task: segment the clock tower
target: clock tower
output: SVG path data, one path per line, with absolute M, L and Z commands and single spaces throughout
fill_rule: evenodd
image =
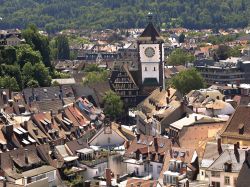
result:
M 148 94 L 155 89 L 159 87 L 165 88 L 164 65 L 164 49 L 163 47 L 164 41 L 155 27 L 152 22 L 152 14 L 149 14 L 148 17 L 149 22 L 147 26 L 143 32 L 140 36 L 137 41 L 138 45 L 139 53 L 138 55 L 139 59 L 140 85 L 141 89 L 144 94 Z

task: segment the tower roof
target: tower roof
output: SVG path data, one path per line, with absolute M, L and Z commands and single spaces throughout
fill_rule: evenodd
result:
M 163 40 L 160 35 L 159 33 L 152 22 L 150 21 L 149 23 L 141 35 L 140 34 L 139 40 L 147 40 L 156 41 Z

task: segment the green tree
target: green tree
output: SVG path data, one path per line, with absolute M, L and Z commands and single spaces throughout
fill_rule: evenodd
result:
M 60 35 L 58 36 L 57 36 L 55 41 L 56 41 L 57 54 L 57 58 L 61 60 L 71 59 L 70 58 L 70 54 L 69 43 L 68 38 L 64 35 Z
M 171 85 L 183 94 L 186 94 L 192 90 L 199 89 L 203 88 L 205 84 L 203 78 L 199 72 L 198 72 L 194 69 L 189 69 L 185 71 L 183 71 L 179 73 L 170 80 L 171 81 Z
M 48 37 L 43 35 L 39 34 L 38 30 L 35 25 L 29 25 L 28 28 L 22 31 L 22 35 L 26 41 L 34 50 L 39 51 L 42 57 L 42 60 L 46 67 L 51 67 L 50 56 L 49 40 Z
M 228 46 L 224 45 L 220 45 L 216 51 L 215 49 L 215 58 L 216 56 L 215 60 L 224 60 L 228 58 L 229 57 L 230 57 L 231 48 Z
M 114 92 L 110 90 L 106 92 L 103 98 L 104 106 L 104 111 L 105 115 L 106 115 L 112 118 L 112 119 L 116 119 L 122 115 L 123 111 L 123 103 L 120 97 Z
M 29 46 L 31 45 L 25 44 L 22 45 L 18 47 L 17 48 L 17 63 L 22 67 L 28 62 L 29 62 L 34 65 L 36 63 L 42 62 L 42 58 L 40 53 L 39 51 L 35 51 Z
M 28 82 L 32 80 L 33 80 L 33 76 L 34 72 L 33 65 L 29 62 L 28 62 L 23 66 L 22 70 L 23 84 L 25 87 L 28 86 Z
M 196 59 L 195 58 L 192 54 L 187 52 L 182 49 L 177 48 L 179 49 L 174 50 L 169 56 L 167 60 L 167 63 L 170 65 L 186 65 L 184 64 L 192 62 Z
M 38 81 L 39 85 L 43 87 L 48 86 L 52 85 L 51 84 L 51 79 L 52 81 L 50 74 L 49 76 L 49 71 L 47 67 L 42 63 L 38 63 L 34 65 L 34 80 Z
M 11 90 L 12 91 L 19 91 L 20 89 L 16 80 L 14 77 L 4 76 L 5 77 L 0 77 L 0 87 L 3 88 L 7 88 Z
M 84 84 L 91 84 L 101 82 L 107 81 L 108 79 L 109 74 L 108 71 L 103 71 L 99 72 L 88 72 L 84 78 Z
M 179 40 L 179 43 L 184 43 L 185 39 L 185 37 L 184 33 L 181 33 L 178 40 Z
M 23 82 L 25 87 L 29 87 L 31 84 L 32 83 L 33 85 L 35 80 L 39 85 L 40 86 L 50 86 L 51 84 L 51 79 L 52 81 L 50 74 L 49 76 L 49 71 L 47 67 L 42 63 L 37 63 L 34 65 L 33 65 L 29 62 L 25 64 L 23 68 Z
M 0 76 L 3 77 L 7 76 L 8 77 L 14 77 L 15 80 L 18 81 L 19 88 L 22 88 L 22 77 L 21 72 L 19 66 L 15 64 L 16 65 L 10 65 L 2 64 L 0 67 Z
M 4 48 L 1 50 L 0 51 L 1 54 L 0 55 L 1 56 L 3 60 L 1 62 L 11 65 L 13 65 L 15 62 L 17 58 L 16 51 L 16 49 L 14 47 L 10 46 L 5 48 Z
M 39 85 L 38 81 L 32 79 L 28 81 L 27 86 L 27 87 L 32 88 L 40 87 L 39 86 Z

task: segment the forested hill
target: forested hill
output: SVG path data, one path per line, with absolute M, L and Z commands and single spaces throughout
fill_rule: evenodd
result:
M 145 16 L 149 11 L 153 12 L 159 25 L 163 27 L 176 27 L 180 26 L 188 28 L 220 28 L 243 27 L 247 26 L 250 22 L 250 0 L 0 0 L 0 29 L 13 28 L 23 28 L 29 23 L 35 23 L 39 28 L 44 28 L 48 31 L 52 32 L 67 28 L 92 28 L 96 29 L 105 28 L 132 28 L 145 26 L 146 21 Z

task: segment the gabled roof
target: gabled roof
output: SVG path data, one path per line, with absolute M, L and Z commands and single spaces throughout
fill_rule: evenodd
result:
M 119 125 L 113 122 L 111 124 L 111 128 L 113 132 L 114 132 L 122 138 L 123 140 L 127 142 L 128 141 L 133 140 L 135 137 L 136 136 L 132 133 L 134 132 L 129 131 L 129 130 L 122 127 L 119 127 Z M 99 130 L 95 135 L 89 142 L 91 142 L 95 139 L 103 132 L 104 132 L 104 128 L 106 127 L 101 127 L 103 128 Z
M 239 162 L 238 162 L 234 152 L 234 149 L 226 149 L 212 164 L 208 169 L 210 171 L 224 171 L 224 164 L 228 162 L 228 163 L 232 163 L 232 172 L 239 172 L 245 159 L 245 149 L 238 149 L 239 155 Z
M 236 109 L 236 110 L 232 116 L 225 126 L 223 127 L 221 137 L 227 137 L 243 139 L 250 139 L 250 129 L 249 125 L 250 117 L 250 107 L 248 106 L 238 106 Z M 244 131 L 241 135 L 239 132 L 240 124 L 242 124 L 244 128 Z

